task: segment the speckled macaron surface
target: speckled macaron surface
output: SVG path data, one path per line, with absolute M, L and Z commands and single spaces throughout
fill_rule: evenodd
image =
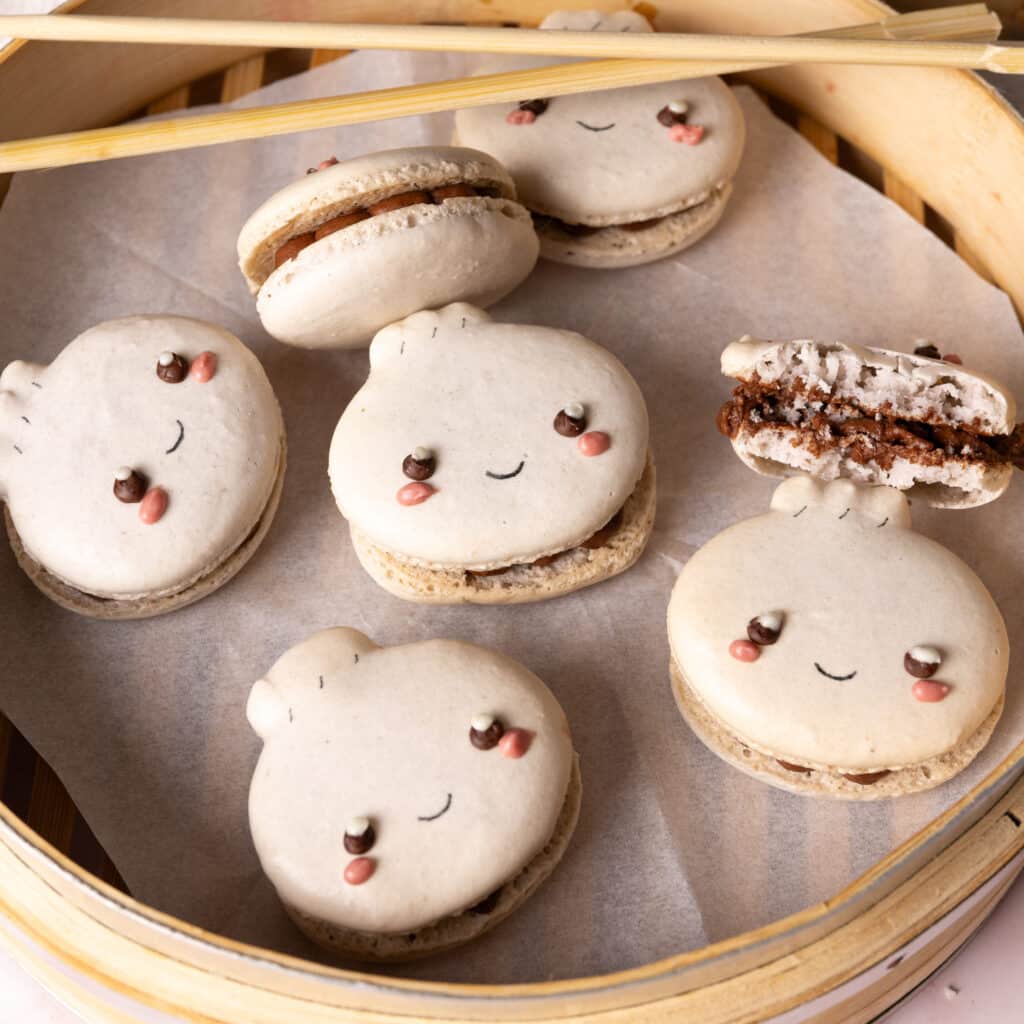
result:
M 702 203 L 729 184 L 738 167 L 744 146 L 744 120 L 731 91 L 720 79 L 712 77 L 544 99 L 524 97 L 523 102 L 460 110 L 456 117 L 456 134 L 460 143 L 484 149 L 502 162 L 515 180 L 520 200 L 533 211 L 573 224 L 603 227 L 660 218 Z M 629 19 L 592 12 L 557 12 L 542 23 L 541 28 L 586 31 L 652 31 L 645 19 L 631 11 Z
M 605 525 L 624 505 L 644 471 L 648 445 L 648 417 L 641 392 L 624 366 L 608 351 L 577 333 L 536 326 L 498 323 L 475 307 L 456 303 L 438 311 L 418 313 L 378 333 L 370 347 L 370 376 L 342 415 L 331 443 L 329 469 L 332 489 L 340 509 L 353 527 L 384 549 L 429 568 L 490 568 L 524 562 L 575 547 Z
M 249 806 L 252 834 L 263 868 L 290 910 L 347 930 L 384 935 L 408 933 L 470 909 L 518 875 L 550 842 L 566 800 L 575 755 L 561 706 L 540 680 L 523 666 L 491 650 L 455 641 L 437 640 L 380 648 L 356 630 L 336 628 L 317 633 L 287 652 L 252 689 L 246 713 L 265 744 L 252 781 Z
M 257 358 L 234 335 L 212 324 L 176 316 L 136 316 L 102 323 L 74 339 L 49 366 L 20 362 L 9 363 L 0 380 L 0 490 L 25 553 L 57 579 L 87 595 L 129 601 L 177 593 L 204 577 L 244 543 L 260 521 L 283 471 L 284 424 L 273 390 Z
M 778 486 L 768 513 L 736 524 L 706 543 L 686 565 L 675 586 L 667 617 L 674 666 L 711 717 L 728 733 L 758 751 L 798 766 L 851 774 L 895 771 L 946 755 L 968 742 L 1002 699 L 1007 672 L 1008 640 L 1003 620 L 987 589 L 971 569 L 949 550 L 912 530 L 907 499 L 896 490 L 837 481 L 828 485 L 799 475 Z

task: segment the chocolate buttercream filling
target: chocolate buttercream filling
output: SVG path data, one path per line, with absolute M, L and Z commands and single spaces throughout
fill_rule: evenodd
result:
M 1024 469 L 1024 423 L 1018 424 L 1010 435 L 985 434 L 976 426 L 904 418 L 895 415 L 888 403 L 877 409 L 865 408 L 853 400 L 835 398 L 819 390 L 805 388 L 800 381 L 786 386 L 762 382 L 756 378 L 739 384 L 717 415 L 718 430 L 730 439 L 767 430 L 792 432 L 794 446 L 803 447 L 816 457 L 836 448 L 858 465 L 872 462 L 884 470 L 890 470 L 898 457 L 923 466 L 938 466 L 950 461 L 987 465 L 1011 464 Z

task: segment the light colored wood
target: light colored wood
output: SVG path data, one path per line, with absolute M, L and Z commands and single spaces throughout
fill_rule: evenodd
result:
M 147 113 L 151 115 L 160 114 L 187 108 L 189 99 L 189 90 L 187 85 L 173 90 L 157 100 L 150 103 L 147 107 Z
M 798 118 L 797 128 L 800 134 L 805 138 L 827 159 L 834 164 L 838 164 L 838 138 L 835 133 L 811 117 L 801 114 Z
M 351 51 L 347 50 L 319 49 L 315 49 L 311 55 L 310 62 L 310 69 L 322 66 L 335 60 L 348 55 Z
M 132 124 L 0 144 L 0 173 L 140 155 L 310 130 L 517 100 L 526 95 L 555 96 L 597 89 L 695 77 L 766 66 L 765 62 L 710 64 L 704 61 L 644 60 L 631 59 L 586 62 L 386 89 L 347 96 L 295 102 L 241 111 L 229 111 L 146 124 Z M 882 26 L 867 24 L 834 31 L 831 38 L 803 38 L 784 42 L 878 42 L 867 37 L 883 33 L 891 35 L 909 32 L 948 34 L 958 25 L 966 31 L 975 31 L 975 17 L 968 11 L 963 25 L 957 16 L 951 20 L 943 11 L 932 23 L 925 12 L 889 18 Z M 535 36 L 602 36 L 614 40 L 661 38 L 655 34 L 536 32 Z M 394 27 L 372 25 L 372 33 L 390 33 L 389 38 L 414 33 L 424 26 Z M 500 35 L 515 35 L 511 30 L 466 30 Z M 151 114 L 177 108 L 164 101 Z M 90 24 L 89 19 L 77 16 L 68 22 Z M 884 46 L 900 46 L 898 40 L 886 39 Z M 460 30 L 444 27 L 453 34 Z
M 234 64 L 225 71 L 220 96 L 222 102 L 230 102 L 258 89 L 262 85 L 265 66 L 265 59 L 263 54 Z
M 955 232 L 954 239 L 954 248 L 958 254 L 978 275 L 991 282 L 992 277 L 984 263 L 971 246 L 961 234 Z
M 63 853 L 69 853 L 77 812 L 64 787 L 48 764 L 37 756 L 36 758 L 27 818 L 29 826 L 42 835 L 46 836 L 51 843 Z
M 885 195 L 902 208 L 913 218 L 923 224 L 925 220 L 925 209 L 923 200 L 914 190 L 909 187 L 893 172 L 887 169 L 883 169 L 883 187 Z

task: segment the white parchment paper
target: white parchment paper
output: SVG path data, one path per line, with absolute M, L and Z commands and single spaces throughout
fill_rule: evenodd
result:
M 392 146 L 448 141 L 451 118 L 414 119 L 19 176 L 0 212 L 0 359 L 51 360 L 75 334 L 103 319 L 138 312 L 172 312 L 212 319 L 238 333 L 262 358 L 284 408 L 291 461 L 279 516 L 262 549 L 236 580 L 196 606 L 150 621 L 120 624 L 94 622 L 63 611 L 38 594 L 0 544 L 0 705 L 60 775 L 137 898 L 216 932 L 301 955 L 320 956 L 289 924 L 261 874 L 248 834 L 245 795 L 259 746 L 243 715 L 249 687 L 283 651 L 313 630 L 344 623 L 387 645 L 442 635 L 491 645 L 525 662 L 547 681 L 566 708 L 582 760 L 585 800 L 575 841 L 550 882 L 510 920 L 463 951 L 399 969 L 410 977 L 508 983 L 626 968 L 758 926 L 832 895 L 974 786 L 1024 735 L 1019 654 L 1012 659 L 1007 712 L 986 752 L 956 780 L 928 794 L 868 806 L 817 801 L 781 793 L 725 767 L 688 732 L 670 697 L 664 615 L 672 583 L 691 552 L 727 524 L 765 509 L 774 484 L 743 467 L 714 428 L 714 414 L 730 390 L 717 371 L 721 347 L 747 331 L 769 337 L 818 337 L 907 349 L 921 336 L 1004 379 L 1024 397 L 1024 341 L 1007 298 L 978 278 L 940 242 L 867 186 L 831 166 L 746 90 L 739 91 L 749 124 L 749 144 L 730 207 L 716 232 L 680 257 L 632 270 L 599 273 L 543 263 L 520 289 L 492 311 L 497 318 L 575 328 L 616 351 L 636 376 L 648 400 L 659 472 L 658 521 L 648 552 L 628 574 L 570 597 L 533 606 L 433 608 L 404 603 L 375 586 L 360 570 L 326 483 L 327 450 L 335 421 L 367 373 L 366 352 L 314 353 L 287 348 L 264 335 L 235 263 L 234 241 L 241 223 L 263 198 L 331 153 L 343 157 Z M 1018 481 L 998 503 L 964 513 L 915 510 L 916 526 L 962 555 L 989 585 L 1021 650 L 1024 487 Z M 460 58 L 361 53 L 246 97 L 243 106 L 465 74 Z

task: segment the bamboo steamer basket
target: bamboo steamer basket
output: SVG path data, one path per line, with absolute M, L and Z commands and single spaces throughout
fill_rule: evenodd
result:
M 965 798 L 830 900 L 744 935 L 627 971 L 557 982 L 499 986 L 426 983 L 330 968 L 220 938 L 135 902 L 49 767 L 0 714 L 0 944 L 50 991 L 91 1022 L 258 1024 L 498 1020 L 587 1022 L 662 1021 L 732 1024 L 764 1020 L 851 1024 L 873 1020 L 925 979 L 975 932 L 1024 867 L 1024 742 Z M 859 174 L 948 242 L 978 271 L 1003 288 L 1024 312 L 1024 195 L 1024 121 L 991 89 L 971 73 L 950 70 L 806 66 L 747 75 L 826 157 Z M 144 111 L 166 111 L 218 98 L 232 100 L 276 77 L 344 56 L 330 51 L 268 55 L 245 49 L 29 43 L 0 53 L 0 140 L 106 125 Z M 625 0 L 396 0 L 377 4 L 358 0 L 75 0 L 64 6 L 84 13 L 317 19 L 321 20 L 535 24 L 551 7 L 621 8 Z M 890 11 L 876 0 L 662 0 L 634 4 L 664 30 L 781 34 L 868 22 Z M 970 134 L 935 131 L 943 123 L 973 123 Z M 10 180 L 0 179 L 0 202 Z

